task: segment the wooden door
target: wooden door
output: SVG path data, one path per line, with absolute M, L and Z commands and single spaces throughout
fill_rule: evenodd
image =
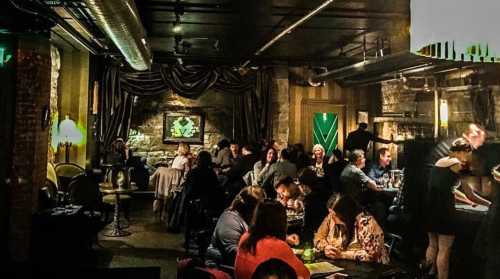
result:
M 345 118 L 346 112 L 345 105 L 341 105 L 329 103 L 328 100 L 304 100 L 301 105 L 302 117 L 301 125 L 302 123 L 300 142 L 304 143 L 307 152 L 311 152 L 314 141 L 314 124 L 315 126 L 314 117 L 319 114 L 326 116 L 326 120 L 327 122 L 332 115 L 336 118 L 336 137 L 337 148 L 343 151 L 343 144 L 344 146 L 346 125 Z M 327 129 L 323 135 L 323 138 L 330 138 L 328 133 L 335 133 L 334 131 Z M 322 136 L 317 134 L 317 138 Z M 330 151 L 334 149 L 331 147 Z M 328 150 L 328 147 L 324 148 Z

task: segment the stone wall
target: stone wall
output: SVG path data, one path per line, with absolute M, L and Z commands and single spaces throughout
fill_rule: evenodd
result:
M 428 90 L 425 90 L 425 79 L 409 79 L 404 82 L 401 80 L 388 81 L 381 84 L 383 113 L 400 112 L 408 112 L 411 116 L 423 119 L 428 119 L 430 123 L 426 127 L 432 126 L 434 119 L 434 82 L 440 99 L 447 99 L 448 107 L 448 129 L 440 129 L 440 136 L 446 137 L 447 136 L 452 137 L 459 136 L 465 128 L 469 122 L 477 122 L 473 115 L 480 108 L 474 108 L 471 99 L 471 94 L 482 94 L 486 100 L 490 93 L 493 101 L 494 119 L 497 128 L 490 126 L 488 132 L 490 137 L 496 137 L 499 135 L 500 119 L 500 80 L 497 79 L 498 73 L 489 68 L 477 72 L 471 71 L 453 71 L 446 75 L 427 77 Z M 427 128 L 424 134 L 432 137 L 432 133 Z M 419 126 L 416 133 L 420 133 Z
M 273 91 L 271 100 L 272 104 L 273 139 L 281 146 L 286 146 L 289 140 L 290 126 L 289 120 L 290 110 L 290 96 L 289 87 L 288 68 L 275 68 L 275 77 L 273 80 Z
M 211 149 L 219 141 L 223 138 L 232 139 L 233 120 L 233 100 L 232 96 L 225 93 L 213 91 L 209 91 L 196 100 L 189 99 L 181 97 L 170 92 L 157 96 L 138 98 L 134 106 L 131 125 L 131 133 L 129 137 L 129 145 L 135 155 L 147 158 L 148 165 L 155 165 L 160 159 L 174 157 L 177 149 L 177 144 L 163 143 L 163 116 L 165 112 L 182 109 L 201 111 L 205 117 L 205 124 L 203 145 L 191 145 L 192 151 L 196 153 L 203 149 Z

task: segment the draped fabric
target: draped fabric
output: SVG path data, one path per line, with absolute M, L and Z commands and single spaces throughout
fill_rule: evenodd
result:
M 271 140 L 272 136 L 271 95 L 272 97 L 272 69 L 265 69 L 256 73 L 254 88 L 241 95 L 235 96 L 234 100 L 235 114 L 235 139 L 239 142 L 245 142 L 249 143 L 253 142 L 257 142 L 262 139 Z
M 128 137 L 134 97 L 121 89 L 120 72 L 118 65 L 111 65 L 105 69 L 102 80 L 102 90 L 100 90 L 99 101 L 99 142 L 101 142 L 105 148 L 109 148 L 113 140 L 119 137 L 123 138 L 126 141 Z
M 133 95 L 140 96 L 149 96 L 161 94 L 171 90 L 176 94 L 187 98 L 196 99 L 209 89 L 212 89 L 233 94 L 241 94 L 253 88 L 255 83 L 254 75 L 250 74 L 244 78 L 231 68 L 225 67 L 197 66 L 199 65 L 185 66 L 176 63 L 175 65 L 155 65 L 151 71 L 143 72 L 122 72 L 120 79 L 123 90 Z
M 176 94 L 186 98 L 196 99 L 210 89 L 226 93 L 234 96 L 235 138 L 241 142 L 256 142 L 262 139 L 270 139 L 272 133 L 271 116 L 272 69 L 264 69 L 257 72 L 251 72 L 243 76 L 229 67 L 200 66 L 196 65 L 190 66 L 176 65 L 154 65 L 152 71 L 140 72 L 127 71 L 114 64 L 109 64 L 105 70 L 102 82 L 102 88 L 100 92 L 99 115 L 100 128 L 99 133 L 99 139 L 107 148 L 116 137 L 122 137 L 125 141 L 128 137 L 134 97 L 151 96 L 167 93 L 171 90 Z

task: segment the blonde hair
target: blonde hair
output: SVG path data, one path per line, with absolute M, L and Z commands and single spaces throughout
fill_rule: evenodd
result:
M 325 151 L 324 147 L 320 144 L 315 144 L 317 145 L 314 145 L 312 149 L 313 153 L 313 157 L 315 156 L 314 153 L 315 151 L 319 149 L 320 150 L 322 151 L 324 157 L 326 155 L 325 152 Z
M 179 143 L 178 150 L 179 155 L 183 155 L 184 156 L 188 154 L 189 154 L 190 150 L 190 148 L 189 144 L 185 143 L 181 142 L 183 143 Z

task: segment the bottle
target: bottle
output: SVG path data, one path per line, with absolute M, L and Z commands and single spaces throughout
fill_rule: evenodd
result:
M 304 262 L 305 263 L 312 263 L 314 259 L 314 251 L 310 242 L 306 242 L 304 247 L 304 251 L 302 255 L 302 259 Z

